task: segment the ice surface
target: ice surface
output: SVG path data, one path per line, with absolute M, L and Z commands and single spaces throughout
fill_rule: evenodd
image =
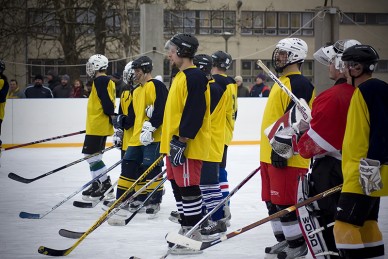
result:
M 82 158 L 81 148 L 20 148 L 3 152 L 0 171 L 0 259 L 48 258 L 36 252 L 41 245 L 56 249 L 65 249 L 70 247 L 78 240 L 70 239 L 59 236 L 58 232 L 61 228 L 82 232 L 88 230 L 103 213 L 99 204 L 93 209 L 77 208 L 72 205 L 73 201 L 82 199 L 80 193 L 41 219 L 21 219 L 18 215 L 22 211 L 33 213 L 44 213 L 78 189 L 90 180 L 89 168 L 87 162 L 80 163 L 29 184 L 20 183 L 6 177 L 10 171 L 28 178 L 32 178 Z M 111 226 L 105 223 L 88 236 L 66 257 L 72 258 L 117 259 L 128 258 L 132 255 L 143 258 L 159 258 L 167 252 L 167 245 L 164 238 L 169 231 L 178 231 L 179 226 L 169 221 L 168 216 L 171 210 L 176 210 L 169 182 L 165 183 L 166 191 L 159 216 L 151 220 L 143 213 L 138 213 L 126 227 Z M 169 255 L 169 258 L 207 258 L 211 259 L 254 258 L 264 258 L 264 248 L 275 243 L 269 222 L 258 227 L 205 250 L 202 255 L 182 256 Z M 228 231 L 233 231 L 266 217 L 268 212 L 260 198 L 260 177 L 258 173 L 231 198 L 232 224 Z M 229 146 L 227 169 L 231 190 L 259 165 L 259 145 L 250 146 Z M 380 218 L 379 224 L 383 232 L 387 252 L 388 240 L 388 198 L 383 198 L 381 203 Z M 115 149 L 104 154 L 103 161 L 109 167 L 120 159 L 120 152 Z M 120 171 L 120 166 L 109 173 L 113 182 L 118 178 Z

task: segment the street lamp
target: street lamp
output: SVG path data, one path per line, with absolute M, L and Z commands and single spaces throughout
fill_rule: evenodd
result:
M 229 38 L 233 36 L 234 35 L 230 32 L 225 31 L 222 35 L 222 36 L 225 40 L 225 52 L 228 53 L 228 42 Z

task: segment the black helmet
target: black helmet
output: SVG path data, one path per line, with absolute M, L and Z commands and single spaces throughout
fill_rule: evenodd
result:
M 145 56 L 141 56 L 132 62 L 132 69 L 138 69 L 140 68 L 143 72 L 144 73 L 149 73 L 152 71 L 153 67 L 152 61 L 149 57 Z
M 6 67 L 4 62 L 2 61 L 4 60 L 0 60 L 0 74 L 2 74 Z
M 211 68 L 212 70 L 212 57 L 208 56 L 210 55 L 203 54 L 199 54 L 195 56 L 194 57 L 193 62 L 196 66 L 207 74 L 210 74 Z
M 190 34 L 188 34 L 181 33 L 173 36 L 169 41 L 177 47 L 177 53 L 178 57 L 180 57 L 193 58 L 198 49 L 199 43 L 196 37 Z
M 212 54 L 213 63 L 213 67 L 222 68 L 220 69 L 225 69 L 225 70 L 229 68 L 232 62 L 232 58 L 231 55 L 225 52 L 221 51 L 216 51 L 216 52 Z
M 376 50 L 372 47 L 368 45 L 354 45 L 354 46 L 347 48 L 344 52 L 342 56 L 342 60 L 345 61 L 353 61 L 361 63 L 374 63 L 378 62 L 379 58 L 379 56 Z

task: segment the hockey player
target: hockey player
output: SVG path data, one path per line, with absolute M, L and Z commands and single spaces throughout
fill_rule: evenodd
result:
M 229 196 L 229 185 L 227 177 L 226 165 L 227 161 L 227 150 L 232 140 L 233 136 L 234 127 L 237 115 L 237 85 L 234 79 L 226 75 L 226 71 L 232 63 L 232 58 L 229 54 L 222 51 L 217 51 L 212 54 L 213 63 L 213 67 L 211 72 L 214 80 L 222 87 L 226 89 L 226 120 L 224 150 L 223 157 L 222 161 L 220 165 L 219 178 L 220 185 L 223 197 Z M 231 215 L 229 206 L 229 202 L 224 208 L 227 219 L 226 223 L 228 226 Z
M 176 75 L 172 83 L 167 100 L 164 117 L 164 122 L 162 131 L 161 152 L 168 155 L 166 164 L 168 180 L 170 180 L 178 211 L 182 211 L 180 233 L 184 234 L 191 230 L 192 227 L 202 219 L 202 194 L 199 186 L 203 159 L 204 160 L 208 158 L 210 146 L 210 104 L 210 92 L 208 86 L 208 80 L 205 73 L 194 66 L 193 59 L 199 45 L 198 41 L 192 34 L 175 34 L 166 44 L 167 54 L 172 64 L 177 66 L 180 70 Z M 171 251 L 171 253 L 198 253 L 198 251 L 190 250 L 183 247 L 179 247 Z M 201 241 L 201 236 L 197 228 L 191 237 Z
M 129 128 L 133 126 L 133 132 L 128 141 L 128 146 L 123 158 L 122 167 L 122 172 L 119 181 L 119 185 L 116 197 L 119 198 L 159 157 L 160 142 L 163 119 L 164 109 L 167 97 L 167 88 L 162 82 L 153 78 L 152 73 L 153 67 L 152 60 L 146 56 L 141 56 L 132 62 L 132 68 L 134 71 L 134 83 L 140 84 L 133 90 L 132 101 L 129 106 L 127 116 L 123 115 L 113 116 L 113 122 L 116 128 Z M 146 206 L 146 213 L 154 215 L 159 211 L 163 192 L 163 185 L 160 188 Z M 163 178 L 159 178 L 148 187 L 146 191 L 138 196 L 134 202 L 130 205 L 132 209 L 136 209 L 145 200 L 147 196 L 160 182 Z M 136 186 L 134 191 L 138 190 L 145 184 L 161 172 L 162 162 L 147 175 L 144 182 Z
M 310 126 L 307 131 L 298 134 L 294 131 L 289 135 L 281 140 L 282 143 L 289 141 L 289 148 L 297 152 L 304 158 L 314 158 L 311 168 L 311 174 L 308 175 L 308 188 L 303 192 L 310 197 L 314 196 L 340 184 L 342 184 L 343 180 L 341 166 L 341 153 L 343 138 L 345 130 L 347 113 L 349 106 L 355 87 L 348 83 L 342 67 L 341 57 L 345 49 L 356 44 L 362 44 L 355 40 L 339 40 L 335 44 L 321 48 L 314 54 L 314 58 L 321 63 L 329 67 L 329 78 L 335 81 L 334 86 L 324 91 L 315 98 L 312 107 Z M 338 253 L 335 244 L 332 227 L 326 227 L 322 234 L 314 235 L 308 235 L 313 230 L 310 225 L 315 225 L 315 216 L 320 224 L 315 227 L 326 226 L 334 221 L 339 194 L 337 193 L 317 201 L 317 206 L 312 213 L 307 213 L 306 218 L 302 217 L 303 212 L 301 210 L 300 221 L 301 227 L 307 231 L 304 234 L 306 239 L 310 244 L 311 254 L 319 254 L 327 253 L 324 258 L 339 258 L 333 254 Z M 292 147 L 292 137 L 299 139 L 296 146 Z
M 1 61 L 0 59 L 0 137 L 1 137 L 1 126 L 4 118 L 5 110 L 6 98 L 9 90 L 9 86 L 7 78 L 3 73 L 5 69 L 5 64 L 2 59 Z M 1 153 L 2 143 L 1 139 L 0 140 L 0 156 L 1 158 Z
M 114 132 L 110 117 L 114 114 L 115 104 L 115 85 L 106 74 L 106 70 L 108 67 L 108 60 L 104 55 L 96 54 L 91 56 L 86 64 L 86 72 L 93 79 L 92 88 L 88 99 L 86 125 L 86 134 L 82 151 L 85 156 L 102 151 L 105 147 L 107 136 L 111 136 Z M 110 178 L 106 174 L 93 183 L 90 188 L 82 192 L 83 199 L 88 200 L 95 200 L 102 196 L 111 186 Z M 87 160 L 89 164 L 92 178 L 94 178 L 107 169 L 102 159 L 102 153 Z M 113 198 L 113 189 L 107 197 L 108 198 Z
M 134 72 L 132 68 L 132 61 L 128 62 L 123 71 L 123 80 L 129 88 L 123 90 L 120 97 L 120 104 L 118 114 L 126 116 L 128 115 L 128 108 L 132 101 L 132 93 L 134 86 L 133 80 L 134 76 Z M 113 144 L 117 146 L 117 148 L 121 150 L 121 158 L 123 158 L 128 146 L 129 139 L 133 134 L 133 127 L 129 127 L 128 125 L 123 125 L 123 128 L 119 127 L 114 129 Z M 123 160 L 121 164 L 121 174 L 119 178 L 117 187 L 116 196 L 117 200 L 128 188 L 127 183 L 128 182 L 125 177 L 125 161 Z M 113 205 L 114 201 L 104 201 L 102 208 L 104 211 L 112 205 Z M 117 211 L 117 215 L 126 216 L 127 213 L 123 210 Z
M 200 186 L 203 198 L 203 202 L 206 213 L 209 212 L 220 203 L 223 198 L 220 187 L 219 178 L 219 165 L 223 158 L 226 121 L 226 102 L 227 98 L 226 86 L 223 87 L 213 80 L 211 75 L 212 63 L 212 57 L 205 54 L 199 54 L 194 57 L 193 63 L 200 69 L 205 72 L 209 80 L 210 93 L 211 133 L 211 137 L 209 157 L 203 161 L 201 173 Z M 222 206 L 214 213 L 212 215 L 207 225 L 202 227 L 201 231 L 202 237 L 206 237 L 209 239 L 217 238 L 220 233 L 226 232 L 227 228 L 224 218 L 224 206 Z
M 264 131 L 293 107 L 294 103 L 286 93 L 282 90 L 278 84 L 274 84 L 268 99 L 264 112 L 261 129 L 261 144 L 260 153 L 262 188 L 262 199 L 266 204 L 270 215 L 290 206 L 295 204 L 298 182 L 298 177 L 306 174 L 310 161 L 297 155 L 287 159 L 282 157 L 272 150 L 269 139 L 265 137 Z M 313 99 L 315 94 L 314 87 L 307 78 L 301 75 L 300 67 L 307 55 L 308 48 L 306 43 L 302 40 L 297 38 L 287 38 L 279 41 L 272 55 L 272 62 L 276 71 L 281 74 L 280 80 L 288 89 L 292 91 L 297 98 L 302 98 L 311 105 Z M 277 258 L 295 258 L 307 254 L 307 246 L 304 240 L 297 218 L 296 213 L 292 212 L 279 219 L 271 221 L 274 234 L 278 242 L 275 246 L 265 248 L 266 254 L 277 254 Z
M 342 57 L 344 63 L 346 75 L 351 83 L 357 87 L 352 97 L 349 108 L 342 150 L 342 167 L 344 182 L 338 205 L 334 230 L 336 245 L 340 253 L 341 258 L 384 258 L 384 242 L 377 223 L 379 211 L 380 197 L 388 195 L 388 101 L 388 83 L 371 77 L 379 58 L 377 52 L 373 47 L 366 45 L 355 45 L 345 50 Z

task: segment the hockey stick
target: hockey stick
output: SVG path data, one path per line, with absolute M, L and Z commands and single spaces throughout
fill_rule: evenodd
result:
M 138 183 L 146 178 L 146 177 L 154 167 L 155 167 L 163 160 L 164 155 L 161 155 L 132 185 L 120 198 L 116 200 L 112 206 L 104 213 L 72 246 L 66 249 L 54 249 L 43 246 L 38 247 L 38 253 L 51 256 L 65 256 L 71 253 L 85 238 L 103 223 L 104 223 L 113 211 L 113 214 L 119 210 L 119 208 L 116 208 L 118 204 L 121 204 L 128 194 L 133 191 L 133 190 Z
M 146 205 L 148 200 L 153 196 L 167 179 L 165 176 L 162 181 L 153 190 L 136 210 L 136 211 L 132 213 L 129 217 L 124 220 L 122 219 L 112 218 L 108 220 L 108 224 L 114 226 L 124 226 L 128 224 L 136 214 L 140 211 L 142 207 Z M 124 201 L 122 205 L 120 205 L 121 208 L 134 200 L 134 198 L 138 196 L 137 193 L 139 193 L 139 194 L 147 188 L 142 188 L 131 197 L 125 201 Z M 156 177 L 152 179 L 149 183 L 156 181 L 160 176 L 166 172 L 166 170 L 163 171 L 163 172 Z
M 35 141 L 23 144 L 21 144 L 13 146 L 6 148 L 2 149 L 5 151 L 18 148 L 23 147 L 30 145 L 46 142 L 54 140 L 76 135 L 86 133 L 86 132 L 87 131 L 83 130 L 81 131 L 80 131 L 63 135 L 53 137 L 45 139 Z
M 26 183 L 27 184 L 37 180 L 45 177 L 62 170 L 69 167 L 86 160 L 90 158 L 106 152 L 116 147 L 118 145 L 114 145 L 114 146 L 109 147 L 99 152 L 92 154 L 80 159 L 58 168 L 31 179 L 23 177 L 11 172 L 8 175 L 9 178 L 22 183 Z
M 165 176 L 163 179 L 158 185 L 136 209 L 131 215 L 128 219 L 125 220 L 126 224 L 125 225 L 129 223 L 136 215 L 145 205 L 148 201 L 156 192 L 160 187 L 167 179 Z M 64 229 L 60 229 L 59 231 L 59 235 L 60 235 L 67 238 L 77 239 L 81 237 L 85 232 L 77 232 Z M 108 219 L 108 223 L 109 225 L 109 221 Z
M 342 184 L 328 190 L 307 199 L 301 202 L 282 210 L 275 213 L 267 217 L 237 230 L 226 235 L 211 241 L 205 242 L 197 241 L 176 233 L 170 233 L 166 236 L 166 240 L 170 242 L 190 248 L 196 250 L 203 250 L 232 238 L 254 228 L 272 220 L 283 216 L 303 206 L 305 206 L 315 201 L 323 198 L 341 190 Z
M 106 174 L 120 164 L 122 160 L 120 160 L 113 165 L 103 172 L 102 172 L 97 176 L 85 184 L 80 188 L 67 197 L 63 200 L 54 206 L 49 210 L 41 214 L 37 214 L 33 213 L 25 212 L 24 211 L 20 212 L 19 217 L 21 218 L 36 219 L 40 219 L 47 215 L 67 201 L 69 200 L 84 189 L 95 181 L 96 181 L 101 177 Z
M 118 183 L 118 179 L 103 195 L 104 196 L 99 197 L 97 200 L 89 202 L 78 201 L 74 201 L 73 204 L 73 206 L 81 208 L 93 208 L 104 199 L 117 184 Z
M 305 121 L 308 122 L 311 120 L 311 109 L 307 106 L 302 103 L 279 79 L 274 75 L 272 71 L 268 69 L 264 63 L 260 60 L 257 60 L 257 65 L 261 67 L 265 73 L 266 73 L 270 76 L 272 80 L 276 82 L 279 86 L 291 99 L 296 105 L 298 109 L 301 113 Z
M 185 238 L 189 236 L 215 212 L 229 200 L 235 193 L 253 177 L 260 169 L 260 167 L 258 167 L 252 172 L 241 182 L 221 201 L 207 214 L 194 226 L 185 234 Z M 170 243 L 175 243 L 173 247 L 169 249 L 165 255 L 160 258 L 165 258 L 170 254 L 172 250 L 176 248 L 179 243 L 177 242 L 172 242 Z M 167 238 L 169 234 L 165 237 L 167 241 Z M 180 236 L 182 235 L 176 234 Z

